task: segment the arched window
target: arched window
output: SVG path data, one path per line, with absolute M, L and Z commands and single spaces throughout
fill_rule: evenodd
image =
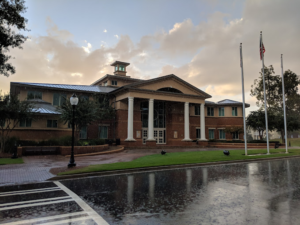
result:
M 165 88 L 161 88 L 156 91 L 160 91 L 169 92 L 176 93 L 183 93 L 179 90 L 174 88 L 168 87 L 163 87 Z

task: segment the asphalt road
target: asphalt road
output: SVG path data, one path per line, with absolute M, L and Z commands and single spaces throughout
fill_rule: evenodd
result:
M 244 163 L 170 170 L 101 177 L 91 177 L 82 179 L 66 180 L 59 182 L 50 182 L 13 186 L 0 187 L 0 224 L 127 224 L 181 224 L 275 224 L 300 224 L 300 178 L 299 174 L 300 164 L 300 159 L 291 159 L 275 160 L 252 163 Z

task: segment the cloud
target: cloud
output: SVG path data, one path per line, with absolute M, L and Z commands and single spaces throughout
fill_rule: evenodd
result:
M 90 43 L 88 43 L 85 41 L 87 44 L 87 46 L 86 47 L 82 46 L 83 50 L 87 53 L 90 53 L 90 48 L 91 50 L 92 46 Z
M 271 0 L 255 1 L 246 0 L 240 18 L 233 18 L 233 16 L 223 12 L 215 12 L 211 14 L 204 20 L 197 23 L 191 19 L 176 22 L 169 30 L 160 30 L 152 34 L 146 34 L 134 43 L 129 35 L 114 35 L 117 39 L 117 43 L 112 47 L 103 42 L 99 48 L 87 42 L 82 46 L 73 41 L 73 35 L 68 31 L 58 28 L 51 19 L 47 17 L 47 36 L 32 36 L 23 46 L 23 50 L 12 48 L 11 53 L 16 58 L 11 61 L 16 67 L 18 73 L 8 78 L 0 77 L 0 82 L 9 90 L 9 81 L 44 82 L 86 84 L 90 84 L 105 74 L 114 72 L 110 65 L 115 59 L 132 63 L 128 68 L 128 75 L 132 77 L 148 79 L 173 73 L 183 79 L 213 96 L 210 100 L 217 101 L 226 98 L 241 101 L 241 72 L 239 54 L 239 44 L 243 43 L 244 72 L 245 80 L 246 101 L 256 103 L 249 94 L 254 79 L 258 77 L 261 66 L 261 62 L 259 58 L 259 32 L 263 30 L 265 50 L 265 65 L 273 64 L 276 74 L 280 74 L 280 54 L 284 54 L 284 70 L 290 69 L 299 74 L 300 43 L 297 39 L 300 35 L 300 28 L 298 24 L 300 20 L 300 15 L 297 11 L 300 7 L 300 1 L 275 1 Z M 103 32 L 107 32 L 106 28 Z

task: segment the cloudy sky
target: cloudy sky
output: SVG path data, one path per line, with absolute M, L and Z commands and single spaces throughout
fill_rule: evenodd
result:
M 11 61 L 16 66 L 17 73 L 9 77 L 0 76 L 0 90 L 9 91 L 9 85 L 11 81 L 72 84 L 81 84 L 88 85 L 106 74 L 113 74 L 113 69 L 110 65 L 113 61 L 118 60 L 132 63 L 128 68 L 128 75 L 135 78 L 148 79 L 173 73 L 183 79 L 213 96 L 210 100 L 217 101 L 228 98 L 242 102 L 241 87 L 241 73 L 239 57 L 239 44 L 243 42 L 243 48 L 246 100 L 252 107 L 246 111 L 255 110 L 255 100 L 249 94 L 254 79 L 258 78 L 261 67 L 261 62 L 259 56 L 259 33 L 263 30 L 263 38 L 266 51 L 265 56 L 265 65 L 274 65 L 276 74 L 280 74 L 280 54 L 284 54 L 284 69 L 289 69 L 298 74 L 300 73 L 300 24 L 300 15 L 298 11 L 300 7 L 300 1 L 284 0 L 172 0 L 60 0 L 26 0 L 27 10 L 25 16 L 28 20 L 29 38 L 23 46 L 22 50 L 12 49 L 10 53 L 15 58 Z

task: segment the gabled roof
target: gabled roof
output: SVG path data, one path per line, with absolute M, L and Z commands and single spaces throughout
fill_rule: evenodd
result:
M 240 102 L 228 99 L 223 99 L 225 100 L 218 101 L 217 103 L 209 101 L 205 101 L 205 104 L 208 105 L 224 106 L 229 105 L 243 105 L 243 102 Z M 245 107 L 250 107 L 250 104 L 246 103 L 245 102 Z
M 108 93 L 116 89 L 116 87 L 110 87 L 94 85 L 95 86 L 89 85 L 77 85 L 57 84 L 53 84 L 41 83 L 37 83 L 17 82 L 11 82 L 11 85 L 27 86 L 39 88 L 55 89 L 57 90 L 74 91 L 87 92 L 96 93 Z
M 209 98 L 212 96 L 203 91 L 190 84 L 182 79 L 173 74 L 169 74 L 171 75 L 167 75 L 156 78 L 151 79 L 147 80 L 143 80 L 130 84 L 123 86 L 119 88 L 112 92 L 113 93 L 115 93 L 125 89 L 134 89 L 138 88 L 138 86 L 144 85 L 149 83 L 158 82 L 165 79 L 170 79 L 172 78 L 181 82 L 197 92 L 202 94 L 205 96 L 203 97 Z
M 60 114 L 57 110 L 56 112 L 56 107 L 51 105 L 51 103 L 44 101 L 40 99 L 31 99 L 26 101 L 33 103 L 33 107 L 32 111 L 33 113 L 44 114 L 60 115 L 61 113 Z

